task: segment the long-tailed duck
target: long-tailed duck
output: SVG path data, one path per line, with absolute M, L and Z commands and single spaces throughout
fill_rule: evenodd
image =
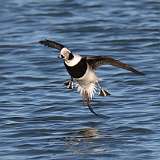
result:
M 49 40 L 45 40 L 39 41 L 39 43 L 49 47 L 57 49 L 60 51 L 59 58 L 61 58 L 64 60 L 64 64 L 67 70 L 70 75 L 71 79 L 65 82 L 66 87 L 72 90 L 73 86 L 73 81 L 77 82 L 76 83 L 77 90 L 79 91 L 83 98 L 84 104 L 86 104 L 91 112 L 96 115 L 98 115 L 99 114 L 95 113 L 91 106 L 91 101 L 98 88 L 99 91 L 99 95 L 102 96 L 107 96 L 111 94 L 107 91 L 108 90 L 103 89 L 99 83 L 99 79 L 96 75 L 95 70 L 100 66 L 105 64 L 109 64 L 118 67 L 125 69 L 137 74 L 142 75 L 143 75 L 143 73 L 135 69 L 129 65 L 113 58 L 108 56 L 81 56 L 77 54 L 73 54 L 72 51 L 67 48 L 63 45 L 54 41 Z

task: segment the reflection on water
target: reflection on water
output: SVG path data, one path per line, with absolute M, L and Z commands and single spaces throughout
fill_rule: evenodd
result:
M 70 137 L 66 137 L 65 142 L 66 142 L 65 145 L 66 143 L 66 148 L 76 154 L 84 154 L 88 152 L 90 153 L 94 152 L 92 153 L 96 152 L 88 146 L 89 143 L 93 143 L 94 140 L 99 138 L 98 132 L 97 129 L 93 128 L 86 128 L 82 129 L 78 129 L 80 130 L 74 132 Z
M 85 138 L 90 138 L 97 137 L 98 133 L 97 135 L 97 130 L 94 128 L 86 128 L 84 129 L 79 132 L 80 134 L 81 135 Z
M 95 1 L 73 0 L 69 1 L 61 0 L 50 0 L 40 1 L 30 0 L 26 1 L 16 0 L 7 0 L 2 3 L 0 10 L 0 90 L 0 154 L 1 160 L 37 160 L 60 160 L 64 159 L 75 160 L 97 160 L 116 159 L 120 160 L 129 159 L 144 159 L 157 160 L 160 156 L 160 94 L 160 87 L 159 83 L 160 75 L 160 47 L 159 43 L 160 37 L 160 23 L 159 19 L 160 15 L 160 1 L 144 0 L 127 1 L 121 0 L 107 2 L 103 0 Z M 105 115 L 103 118 L 96 117 L 82 104 L 80 95 L 75 91 L 68 91 L 63 84 L 68 77 L 62 62 L 57 57 L 57 51 L 43 47 L 36 42 L 45 38 L 55 40 L 64 44 L 75 52 L 79 52 L 83 55 L 108 55 L 127 63 L 144 72 L 146 76 L 136 76 L 124 70 L 108 66 L 101 67 L 97 72 L 98 76 L 103 79 L 102 85 L 109 90 L 112 96 L 102 97 L 95 96 L 92 106 L 96 113 Z
M 75 142 L 80 142 L 82 140 L 88 140 L 94 138 L 98 138 L 98 134 L 96 129 L 94 128 L 83 128 L 85 129 L 80 129 L 76 131 L 73 133 L 72 132 L 70 137 L 66 137 L 66 140 L 70 141 L 72 143 L 73 140 L 73 144 Z

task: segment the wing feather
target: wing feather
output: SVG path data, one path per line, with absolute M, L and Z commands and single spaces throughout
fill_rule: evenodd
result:
M 57 42 L 45 39 L 46 40 L 42 40 L 38 42 L 41 44 L 42 44 L 51 48 L 55 48 L 59 50 L 60 50 L 65 47 L 64 46 L 64 45 L 61 44 Z
M 137 74 L 144 75 L 142 74 L 145 74 L 135 69 L 129 65 L 113 58 L 108 56 L 89 56 L 91 57 L 86 57 L 88 64 L 94 69 L 95 69 L 100 66 L 103 65 L 107 64 L 115 66 L 121 68 L 125 69 Z

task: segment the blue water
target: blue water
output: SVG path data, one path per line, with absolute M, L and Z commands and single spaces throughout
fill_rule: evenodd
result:
M 82 160 L 144 160 L 142 159 L 156 160 L 160 159 L 160 47 L 160 0 L 136 0 L 132 1 L 126 0 L 113 0 L 109 1 L 101 0 L 97 1 L 75 0 L 65 1 L 67 0 L 38 0 L 8 0 L 1 1 L 0 12 L 0 123 L 0 159 L 5 160 Z M 61 60 L 57 58 L 58 51 L 42 46 L 36 42 L 46 38 L 55 40 L 64 44 L 75 52 L 85 55 L 108 55 L 127 63 L 144 72 L 146 76 L 137 76 L 124 70 L 109 66 L 104 66 L 96 72 L 103 79 L 102 85 L 109 90 L 112 96 L 104 97 L 95 96 L 93 106 L 95 112 L 104 114 L 107 118 L 97 118 L 84 106 L 80 96 L 76 90 L 71 91 L 67 90 L 63 84 L 65 80 L 69 78 Z

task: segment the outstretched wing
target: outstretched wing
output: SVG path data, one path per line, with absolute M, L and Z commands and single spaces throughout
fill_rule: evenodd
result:
M 54 48 L 60 50 L 65 47 L 64 46 L 64 45 L 61 44 L 57 42 L 45 39 L 46 40 L 43 40 L 39 41 L 39 43 L 49 47 Z
M 86 57 L 86 59 L 89 65 L 94 69 L 96 69 L 98 67 L 102 65 L 108 64 L 121 68 L 125 69 L 137 74 L 143 75 L 145 74 L 135 69 L 129 65 L 113 58 L 108 56 L 89 56 L 91 57 Z

